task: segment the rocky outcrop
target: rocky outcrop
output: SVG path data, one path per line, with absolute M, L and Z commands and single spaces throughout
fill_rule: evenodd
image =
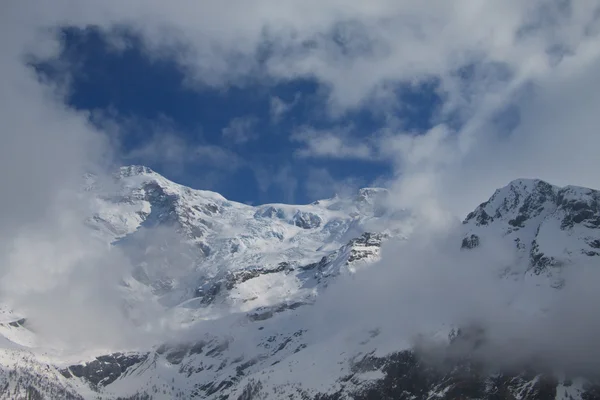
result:
M 304 229 L 314 229 L 320 227 L 322 220 L 318 215 L 313 213 L 307 212 L 298 211 L 293 218 L 294 225 Z
M 131 353 L 127 354 L 121 353 L 112 354 L 101 356 L 90 362 L 82 364 L 72 365 L 60 371 L 65 378 L 70 378 L 74 377 L 81 378 L 85 380 L 95 387 L 99 387 L 108 385 L 113 382 L 124 374 L 132 367 L 145 361 L 148 357 L 148 353 L 143 354 L 137 353 Z
M 381 246 L 384 241 L 390 237 L 387 234 L 366 232 L 359 237 L 351 240 L 347 245 L 350 249 L 350 254 L 347 261 L 348 264 L 362 260 L 372 260 L 378 258 Z
M 304 305 L 309 304 L 305 302 L 292 302 L 290 303 L 283 303 L 275 306 L 267 307 L 261 307 L 256 309 L 248 314 L 248 318 L 252 321 L 262 321 L 268 319 L 272 317 L 276 314 L 289 310 L 293 310 Z
M 472 249 L 479 246 L 480 243 L 479 236 L 475 235 L 476 234 L 471 234 L 470 236 L 463 238 L 462 244 L 461 247 L 463 249 Z
M 201 299 L 201 304 L 205 305 L 212 304 L 219 294 L 232 290 L 235 286 L 260 276 L 278 273 L 291 273 L 295 269 L 287 262 L 280 262 L 276 267 L 270 268 L 255 268 L 236 271 L 227 271 L 224 276 L 211 279 L 202 282 L 196 289 L 193 296 Z

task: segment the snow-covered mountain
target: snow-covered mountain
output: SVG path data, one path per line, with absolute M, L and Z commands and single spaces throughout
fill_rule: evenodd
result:
M 164 307 L 184 307 L 188 309 L 202 309 L 225 306 L 231 311 L 247 311 L 289 303 L 310 302 L 331 276 L 352 272 L 361 265 L 377 259 L 381 241 L 389 235 L 404 236 L 410 234 L 410 214 L 402 212 L 389 213 L 385 211 L 386 189 L 362 188 L 353 199 L 332 198 L 305 205 L 268 204 L 256 207 L 230 201 L 215 192 L 196 190 L 173 183 L 144 166 L 122 167 L 109 182 L 99 182 L 88 176 L 86 190 L 97 194 L 94 215 L 87 221 L 99 237 L 122 249 L 132 262 L 133 274 L 126 282 L 133 291 L 141 284 L 150 288 L 157 301 Z
M 463 248 L 474 248 L 488 240 L 502 240 L 508 248 L 515 248 L 520 260 L 509 273 L 514 274 L 522 273 L 545 276 L 553 280 L 553 285 L 563 285 L 560 275 L 561 270 L 567 265 L 597 263 L 600 255 L 600 192 L 586 188 L 571 186 L 561 188 L 539 180 L 520 179 L 495 192 L 492 197 L 467 216 L 463 223 L 466 231 L 462 244 Z
M 409 211 L 390 208 L 386 189 L 366 188 L 350 198 L 335 197 L 306 205 L 271 204 L 256 207 L 230 201 L 216 193 L 191 189 L 172 182 L 143 166 L 133 166 L 121 168 L 110 180 L 87 175 L 84 192 L 92 198 L 91 213 L 86 221 L 91 235 L 123 253 L 130 266 L 124 269 L 121 290 L 125 306 L 133 311 L 138 304 L 152 303 L 173 324 L 181 326 L 181 333 L 149 347 L 65 357 L 55 350 L 39 348 L 27 318 L 4 310 L 0 328 L 3 344 L 0 354 L 0 399 L 26 398 L 105 399 L 321 399 L 570 399 L 596 399 L 600 390 L 590 379 L 556 376 L 553 372 L 528 369 L 491 371 L 469 354 L 481 344 L 483 332 L 476 328 L 442 328 L 426 341 L 435 343 L 436 352 L 415 348 L 415 342 L 374 326 L 359 327 L 351 332 L 326 328 L 335 321 L 321 295 L 342 280 L 351 280 L 357 272 L 375 274 L 382 244 L 408 238 L 419 223 Z M 497 191 L 466 218 L 456 239 L 456 248 L 467 252 L 497 241 L 515 253 L 515 261 L 499 279 L 538 279 L 552 290 L 562 289 L 561 270 L 580 263 L 600 264 L 600 192 L 578 187 L 559 188 L 538 180 L 518 180 Z M 383 319 L 394 312 L 393 308 L 381 311 Z

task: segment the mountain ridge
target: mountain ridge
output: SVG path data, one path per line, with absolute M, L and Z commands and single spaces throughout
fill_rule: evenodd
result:
M 420 347 L 377 326 L 358 327 L 352 332 L 325 334 L 329 330 L 311 322 L 315 311 L 335 320 L 320 301 L 328 286 L 353 279 L 356 273 L 381 274 L 375 265 L 385 242 L 409 238 L 417 223 L 409 211 L 387 210 L 388 190 L 363 187 L 353 199 L 336 197 L 304 205 L 269 204 L 254 206 L 233 202 L 214 192 L 194 190 L 172 182 L 144 166 L 121 167 L 110 182 L 98 182 L 86 175 L 85 191 L 91 196 L 94 213 L 85 221 L 95 235 L 123 252 L 133 267 L 131 276 L 124 276 L 123 289 L 132 307 L 141 302 L 156 302 L 177 325 L 194 327 L 199 323 L 207 327 L 143 350 L 97 354 L 78 361 L 53 358 L 24 342 L 12 349 L 0 349 L 0 398 L 6 398 L 141 399 L 200 398 L 245 400 L 279 398 L 324 400 L 398 398 L 436 399 L 475 398 L 566 399 L 596 399 L 600 389 L 591 379 L 558 377 L 551 372 L 526 369 L 489 374 L 477 351 L 487 339 L 484 329 L 440 326 L 432 344 Z M 475 251 L 500 241 L 515 252 L 517 262 L 502 277 L 515 279 L 551 277 L 549 290 L 561 290 L 561 270 L 571 264 L 598 262 L 595 244 L 600 245 L 600 191 L 572 186 L 561 188 L 536 179 L 518 179 L 501 188 L 465 218 L 456 238 L 456 248 Z M 33 334 L 26 318 L 0 324 L 0 333 L 8 340 Z

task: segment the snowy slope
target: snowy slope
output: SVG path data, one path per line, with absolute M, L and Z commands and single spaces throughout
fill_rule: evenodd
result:
M 353 198 L 332 198 L 305 205 L 272 204 L 255 207 L 230 201 L 216 193 L 191 189 L 172 182 L 143 166 L 122 167 L 111 180 L 102 180 L 89 174 L 84 188 L 94 199 L 93 211 L 86 222 L 91 233 L 123 252 L 133 268 L 123 270 L 124 297 L 134 309 L 136 302 L 156 302 L 181 329 L 171 340 L 141 349 L 76 355 L 39 347 L 37 337 L 23 317 L 8 310 L 1 311 L 0 334 L 3 338 L 0 354 L 0 399 L 24 398 L 123 399 L 343 399 L 413 398 L 418 399 L 484 399 L 507 398 L 530 399 L 592 399 L 598 388 L 585 379 L 557 378 L 547 372 L 505 371 L 501 374 L 480 373 L 477 361 L 464 356 L 464 349 L 477 348 L 481 333 L 441 326 L 426 340 L 441 349 L 447 370 L 430 369 L 426 356 L 412 348 L 416 341 L 379 326 L 364 326 L 353 330 L 335 329 L 336 315 L 330 315 L 322 294 L 340 281 L 351 280 L 356 272 L 378 273 L 371 265 L 379 259 L 381 246 L 389 239 L 409 237 L 417 222 L 408 211 L 390 213 L 386 208 L 387 190 L 371 188 L 361 189 Z M 578 187 L 559 188 L 538 180 L 518 180 L 496 191 L 492 197 L 467 216 L 462 226 L 462 247 L 467 250 L 499 242 L 519 257 L 507 276 L 541 282 L 552 276 L 548 290 L 560 290 L 560 270 L 571 264 L 600 262 L 600 192 Z M 381 322 L 394 308 L 382 311 Z M 360 299 L 360 284 L 355 294 Z

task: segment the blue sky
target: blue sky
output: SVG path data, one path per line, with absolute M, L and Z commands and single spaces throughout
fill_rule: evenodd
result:
M 186 72 L 174 58 L 149 56 L 139 38 L 124 30 L 117 34 L 126 45 L 120 49 L 114 48 L 115 32 L 109 38 L 96 28 L 67 28 L 60 29 L 61 52 L 57 58 L 37 60 L 34 65 L 40 77 L 52 81 L 69 80 L 68 106 L 78 110 L 90 111 L 90 121 L 105 128 L 110 121 L 119 128 L 113 139 L 118 143 L 117 164 L 145 164 L 171 179 L 194 188 L 214 190 L 233 200 L 255 204 L 277 202 L 305 203 L 333 195 L 337 191 L 352 190 L 364 186 L 384 184 L 393 175 L 393 167 L 388 160 L 361 154 L 349 157 L 314 157 L 303 151 L 307 143 L 298 132 L 312 132 L 313 139 L 329 130 L 345 133 L 342 138 L 359 146 L 388 125 L 390 115 L 368 106 L 358 107 L 335 114 L 328 112 L 329 88 L 310 78 L 278 80 L 259 78 L 223 87 L 190 84 L 186 79 Z M 416 135 L 429 129 L 441 103 L 436 81 L 432 80 L 415 86 L 398 84 L 392 91 L 401 105 L 394 110 L 394 117 L 402 121 L 403 128 Z M 180 149 L 193 149 L 197 147 L 203 149 L 194 155 Z M 171 146 L 179 147 L 171 156 L 165 157 Z
M 254 203 L 283 202 L 304 203 L 370 185 L 390 187 L 397 207 L 422 209 L 426 215 L 442 208 L 462 217 L 497 189 L 517 178 L 541 178 L 559 185 L 571 184 L 598 187 L 597 160 L 596 81 L 600 13 L 594 1 L 485 2 L 474 6 L 471 0 L 433 0 L 433 5 L 416 0 L 363 2 L 350 0 L 341 7 L 337 1 L 308 0 L 300 2 L 258 0 L 252 9 L 242 1 L 184 1 L 174 4 L 151 0 L 76 2 L 58 0 L 29 15 L 26 4 L 9 10 L 10 33 L 5 36 L 7 81 L 17 93 L 6 94 L 3 121 L 14 121 L 6 131 L 39 132 L 38 142 L 49 144 L 46 131 L 65 140 L 59 149 L 43 156 L 31 153 L 35 162 L 49 157 L 60 172 L 48 170 L 50 176 L 80 175 L 87 169 L 104 165 L 105 154 L 113 154 L 114 164 L 146 164 L 172 180 L 197 188 L 214 190 L 235 201 Z M 46 93 L 49 108 L 35 100 L 38 89 Z M 32 114 L 30 103 L 39 106 L 40 118 L 18 117 Z M 112 141 L 109 146 L 95 144 L 96 137 Z M 40 86 L 25 92 L 23 82 Z

